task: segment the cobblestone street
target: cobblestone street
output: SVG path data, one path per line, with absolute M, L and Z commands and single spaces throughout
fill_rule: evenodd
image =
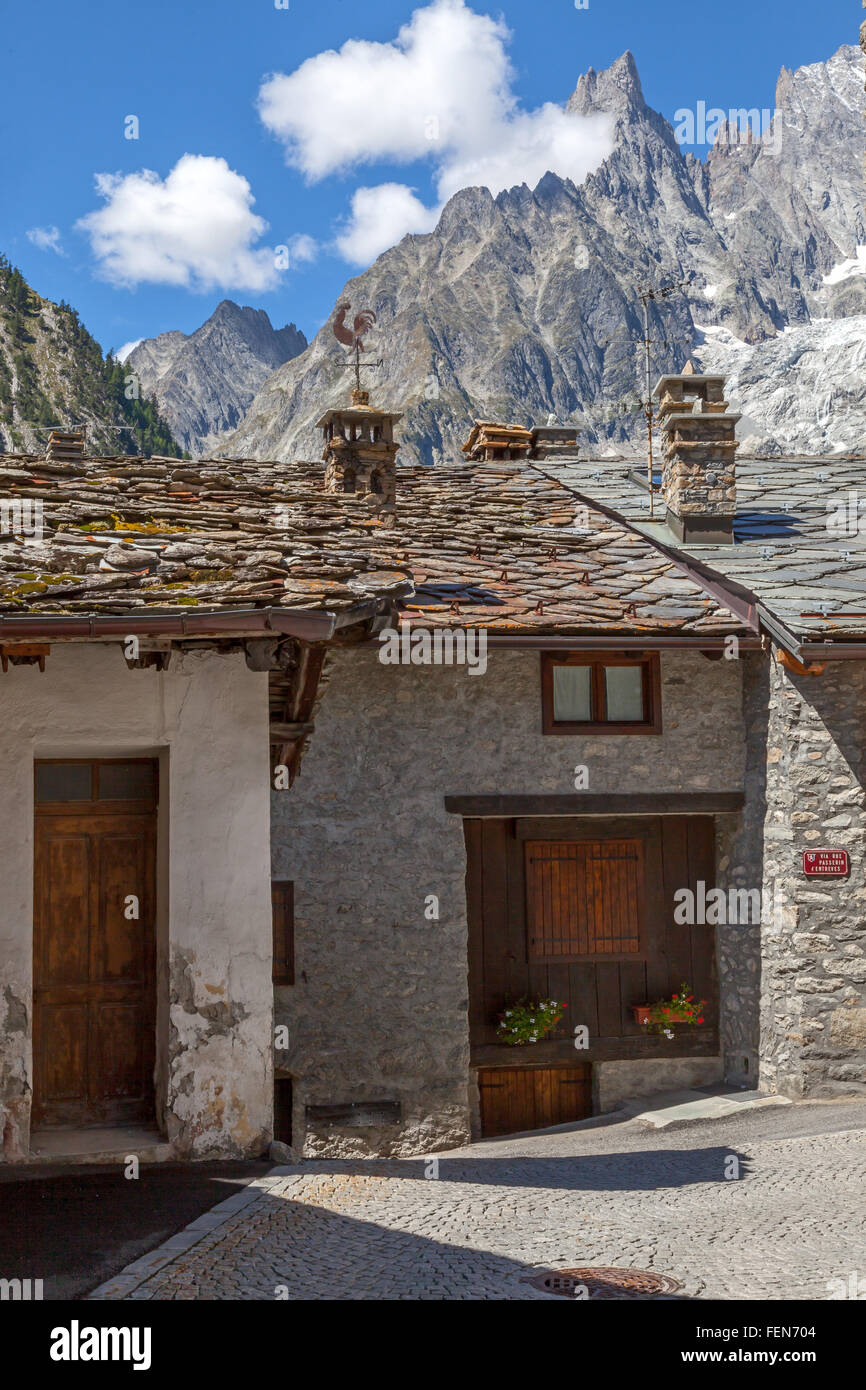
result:
M 225 1207 L 211 1213 L 97 1291 L 99 1298 L 255 1300 L 292 1299 L 456 1299 L 525 1300 L 551 1297 L 527 1282 L 544 1269 L 580 1266 L 625 1266 L 667 1274 L 681 1282 L 680 1298 L 828 1299 L 830 1281 L 866 1274 L 866 1214 L 863 1201 L 866 1160 L 863 1132 L 851 1127 L 822 1133 L 820 1106 L 794 1107 L 799 1116 L 761 1115 L 655 1133 L 631 1122 L 487 1143 L 432 1158 L 382 1162 L 333 1160 L 277 1169 Z M 862 1106 L 840 1111 L 854 1125 L 862 1121 Z

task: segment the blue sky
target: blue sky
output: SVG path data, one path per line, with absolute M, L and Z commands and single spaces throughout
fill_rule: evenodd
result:
M 194 330 L 225 296 L 266 309 L 276 327 L 292 319 L 311 337 L 327 316 L 343 283 L 402 230 L 421 230 L 432 223 L 444 198 L 465 181 L 497 185 L 532 176 L 548 149 L 560 172 L 579 177 L 603 155 L 605 134 L 591 125 L 574 129 L 544 103 L 564 104 L 586 67 L 604 68 L 629 47 L 635 55 L 646 99 L 668 117 L 703 100 L 711 108 L 772 107 L 777 72 L 829 57 L 843 42 L 855 43 L 862 11 L 852 0 L 729 0 L 722 6 L 687 6 L 673 0 L 593 0 L 582 10 L 571 0 L 510 0 L 502 6 L 439 0 L 420 5 L 394 0 L 143 0 L 134 4 L 45 0 L 7 9 L 3 24 L 7 47 L 0 112 L 5 194 L 0 212 L 0 248 L 43 296 L 70 301 L 105 349 L 171 328 Z

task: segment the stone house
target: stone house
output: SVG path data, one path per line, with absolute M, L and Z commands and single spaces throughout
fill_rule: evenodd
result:
M 654 488 L 624 460 L 583 461 L 564 434 L 483 425 L 478 456 L 436 470 L 396 467 L 392 416 L 370 407 L 366 392 L 323 418 L 325 462 L 87 458 L 75 437 L 0 463 L 4 510 L 0 549 L 0 691 L 6 703 L 0 975 L 0 1135 L 6 1161 L 134 1148 L 189 1158 L 262 1153 L 274 1135 L 299 1155 L 413 1153 L 610 1109 L 625 1095 L 725 1078 L 798 1096 L 862 1091 L 866 1037 L 863 822 L 864 546 L 849 504 L 863 463 L 849 460 L 739 460 L 719 381 L 687 373 L 662 383 L 665 460 Z M 567 1005 L 559 1025 L 537 1044 L 508 1048 L 497 1035 L 497 1016 L 521 998 Z M 654 1035 L 633 1012 L 685 984 L 707 1007 L 699 1025 Z M 832 849 L 813 864 L 838 875 L 839 850 L 850 856 L 847 876 L 807 877 L 802 855 Z M 826 498 L 845 496 L 846 535 L 829 528 Z M 507 432 L 509 459 L 490 461 L 485 451 Z

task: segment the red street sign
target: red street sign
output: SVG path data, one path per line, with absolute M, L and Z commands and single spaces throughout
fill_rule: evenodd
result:
M 848 876 L 850 869 L 850 861 L 848 852 L 844 850 L 823 849 L 804 851 L 802 855 L 803 872 L 809 877 L 819 877 L 823 876 L 840 877 Z

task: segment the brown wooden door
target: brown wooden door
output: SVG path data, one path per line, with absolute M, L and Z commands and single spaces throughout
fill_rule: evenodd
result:
M 155 942 L 155 816 L 102 809 L 54 814 L 37 813 L 35 838 L 34 1047 L 34 1125 L 50 1126 L 113 1124 L 152 1120 L 155 1035 L 154 972 Z
M 550 1068 L 487 1068 L 479 1070 L 478 1077 L 480 1095 L 482 1136 L 493 1136 L 567 1123 L 589 1117 L 591 1107 L 590 1067 L 585 1064 L 579 1066 Z

